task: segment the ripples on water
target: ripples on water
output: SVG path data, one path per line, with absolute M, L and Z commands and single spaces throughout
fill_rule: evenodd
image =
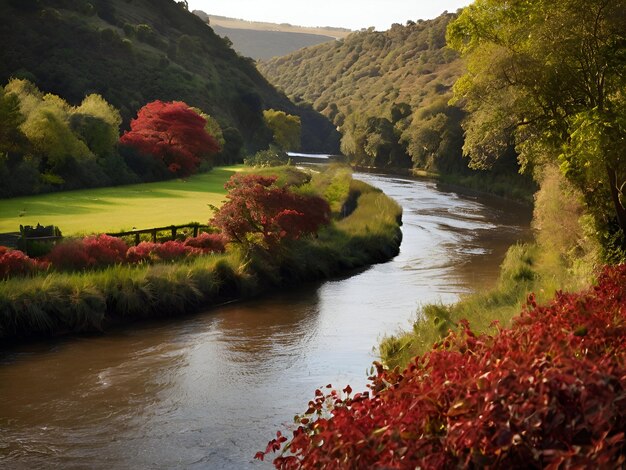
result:
M 294 414 L 303 411 L 315 388 L 330 382 L 341 388 L 349 382 L 354 389 L 364 389 L 367 370 L 376 356 L 372 349 L 382 336 L 410 326 L 419 304 L 436 301 L 452 302 L 458 295 L 493 284 L 507 246 L 526 235 L 529 216 L 500 202 L 439 191 L 433 182 L 368 175 L 357 176 L 380 187 L 404 206 L 402 253 L 390 262 L 371 267 L 351 277 L 305 286 L 249 303 L 234 304 L 183 319 L 133 325 L 100 337 L 63 339 L 56 342 L 20 347 L 0 355 L 0 467 L 17 468 L 60 466 L 66 468 L 266 468 L 268 464 L 252 463 L 252 455 L 265 446 L 276 430 L 290 426 Z

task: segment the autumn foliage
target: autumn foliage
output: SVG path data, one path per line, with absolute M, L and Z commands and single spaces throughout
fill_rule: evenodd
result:
M 207 133 L 205 129 L 206 123 L 205 119 L 183 102 L 164 102 L 157 100 L 146 105 L 138 111 L 137 118 L 131 121 L 131 130 L 124 133 L 120 140 L 122 144 L 134 148 L 144 154 L 151 155 L 165 165 L 171 173 L 184 176 L 194 173 L 203 159 L 218 152 L 220 148 L 215 138 Z
M 461 334 L 451 334 L 429 353 L 415 359 L 404 372 L 388 371 L 377 365 L 377 374 L 371 378 L 370 391 L 352 395 L 349 387 L 344 389 L 347 399 L 335 390 L 327 394 L 317 391 L 283 455 L 274 460 L 276 468 L 551 468 L 623 468 L 626 461 L 626 265 L 605 268 L 596 286 L 580 294 L 557 293 L 551 304 L 538 307 L 531 295 L 526 307 L 510 329 L 503 329 L 494 337 L 474 335 L 466 323 Z M 280 434 L 256 458 L 280 449 L 288 439 Z
M 27 256 L 26 254 L 18 250 L 10 250 L 4 246 L 0 246 L 0 280 L 6 278 L 14 276 L 30 274 L 42 269 L 46 269 L 46 263 L 40 262 Z
M 92 236 L 79 239 L 70 239 L 57 244 L 45 258 L 51 265 L 57 269 L 66 270 L 76 270 L 88 268 L 102 267 L 125 262 L 126 252 L 128 248 L 125 242 L 121 239 L 102 234 L 103 235 Z
M 304 235 L 317 232 L 320 226 L 329 222 L 330 208 L 327 202 L 321 197 L 296 194 L 285 187 L 276 186 L 277 177 L 271 176 L 249 175 L 235 175 L 224 185 L 228 191 L 227 201 L 216 213 L 211 223 L 220 229 L 225 237 L 231 241 L 249 245 L 254 244 L 268 248 L 275 246 L 281 239 L 297 239 Z

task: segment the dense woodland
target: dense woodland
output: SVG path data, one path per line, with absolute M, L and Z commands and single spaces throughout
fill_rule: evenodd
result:
M 259 68 L 267 78 L 296 102 L 307 102 L 334 122 L 342 134 L 341 150 L 354 164 L 382 168 L 416 168 L 459 178 L 473 177 L 481 180 L 481 188 L 490 187 L 495 192 L 518 198 L 529 198 L 535 188 L 530 178 L 519 177 L 514 149 L 510 148 L 490 171 L 473 171 L 468 168 L 468 160 L 462 158 L 463 134 L 461 123 L 465 116 L 463 107 L 449 104 L 454 84 L 464 71 L 464 64 L 458 53 L 446 46 L 446 27 L 457 14 L 445 13 L 433 20 L 394 24 L 389 31 L 377 32 L 372 28 L 355 33 L 334 42 L 308 48 L 258 64 Z
M 6 84 L 10 78 L 26 78 L 42 90 L 62 97 L 73 105 L 78 105 L 86 95 L 97 93 L 120 111 L 125 129 L 140 107 L 154 100 L 183 101 L 215 117 L 225 131 L 227 141 L 243 141 L 245 150 L 252 152 L 266 147 L 272 136 L 263 123 L 262 110 L 270 108 L 279 109 L 302 116 L 303 130 L 303 149 L 337 150 L 337 135 L 333 126 L 307 106 L 294 106 L 285 96 L 280 94 L 259 74 L 251 60 L 240 56 L 202 20 L 186 10 L 184 4 L 168 0 L 95 0 L 91 2 L 76 0 L 8 0 L 0 4 L 0 34 L 4 40 L 0 54 L 0 82 Z
M 464 114 L 460 109 L 447 104 L 452 95 L 452 86 L 464 69 L 457 53 L 445 47 L 445 32 L 447 24 L 454 15 L 445 14 L 432 21 L 409 22 L 404 26 L 396 23 L 387 32 L 377 32 L 372 29 L 355 33 L 344 39 L 310 48 L 260 64 L 260 70 L 274 83 L 296 101 L 309 102 L 341 128 L 342 136 L 341 148 L 355 163 L 383 167 L 410 167 L 414 164 L 430 169 L 437 168 L 443 170 L 464 165 L 459 157 L 462 144 L 462 131 L 459 124 Z

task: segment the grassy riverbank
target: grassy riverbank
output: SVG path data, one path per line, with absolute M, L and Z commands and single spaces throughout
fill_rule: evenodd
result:
M 133 227 L 144 228 L 176 224 L 183 224 L 193 221 L 204 223 L 212 215 L 208 205 L 219 205 L 225 194 L 224 184 L 232 174 L 241 170 L 241 166 L 218 167 L 207 173 L 195 175 L 188 178 L 151 183 L 62 192 L 0 200 L 0 233 L 18 231 L 20 225 L 57 225 L 65 235 L 73 235 L 98 232 L 112 232 L 122 230 L 129 230 Z
M 334 177 L 318 176 L 303 191 L 329 192 L 343 201 L 355 200 L 354 209 L 346 218 L 335 213 L 336 220 L 320 231 L 316 237 L 307 237 L 282 244 L 279 249 L 269 253 L 261 249 L 247 251 L 236 245 L 231 245 L 225 254 L 203 256 L 180 263 L 148 264 L 115 266 L 103 270 L 74 273 L 53 273 L 26 278 L 15 278 L 0 282 L 0 338 L 6 341 L 30 337 L 43 337 L 65 333 L 102 331 L 110 324 L 148 318 L 179 315 L 211 306 L 227 300 L 248 298 L 301 280 L 322 279 L 351 269 L 386 260 L 398 253 L 401 237 L 400 227 L 401 207 L 377 189 L 360 182 L 347 180 L 343 171 L 337 171 Z
M 449 331 L 458 329 L 459 321 L 463 319 L 468 320 L 473 330 L 482 333 L 496 334 L 497 329 L 492 322 L 497 321 L 504 327 L 509 326 L 513 317 L 519 314 L 531 292 L 540 304 L 553 298 L 555 291 L 579 291 L 588 287 L 595 277 L 600 265 L 599 247 L 585 226 L 584 212 L 577 194 L 563 179 L 557 171 L 548 169 L 542 181 L 541 188 L 535 196 L 533 223 L 535 238 L 533 243 L 515 245 L 510 248 L 502 264 L 498 283 L 493 289 L 468 295 L 454 305 L 432 304 L 421 307 L 412 329 L 384 339 L 379 346 L 382 359 L 390 367 L 398 366 L 403 367 L 415 356 L 429 351 L 434 343 L 440 341 Z

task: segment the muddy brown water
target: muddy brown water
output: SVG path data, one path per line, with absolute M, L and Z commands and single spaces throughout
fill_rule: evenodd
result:
M 434 182 L 395 177 L 357 174 L 395 198 L 404 208 L 403 242 L 399 256 L 389 262 L 370 267 L 351 276 L 322 283 L 311 284 L 249 302 L 236 303 L 180 319 L 132 325 L 97 337 L 76 337 L 0 350 L 0 468 L 234 468 L 267 468 L 270 464 L 253 461 L 254 452 L 263 449 L 276 430 L 290 428 L 294 415 L 304 411 L 316 388 L 330 383 L 342 388 L 349 383 L 355 391 L 365 389 L 368 368 L 377 357 L 374 348 L 382 336 L 409 327 L 420 304 L 436 301 L 451 302 L 463 294 L 493 285 L 507 246 L 528 236 L 529 211 L 498 199 L 463 195 L 438 188 Z

